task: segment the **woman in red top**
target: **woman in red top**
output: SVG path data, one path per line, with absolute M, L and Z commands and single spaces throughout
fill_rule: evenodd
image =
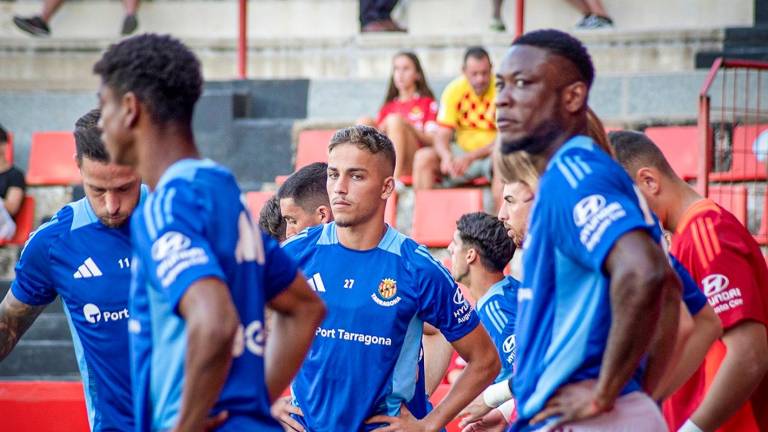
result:
M 418 148 L 432 145 L 437 115 L 437 103 L 428 85 L 418 57 L 413 52 L 399 52 L 393 59 L 393 70 L 384 104 L 381 108 L 376 120 L 369 118 L 361 119 L 359 123 L 375 126 L 388 136 L 395 146 L 397 158 L 394 174 L 395 179 L 411 175 L 414 155 Z

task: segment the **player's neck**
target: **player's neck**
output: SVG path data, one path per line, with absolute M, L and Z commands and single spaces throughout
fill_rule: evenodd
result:
M 686 184 L 680 181 L 671 186 L 673 189 L 666 207 L 669 208 L 666 220 L 665 228 L 673 232 L 677 230 L 680 222 L 684 217 L 687 212 L 694 204 L 702 199 L 702 198 L 696 191 Z
M 414 99 L 417 95 L 416 91 L 416 87 L 414 86 L 413 88 L 400 90 L 398 96 L 399 101 L 404 102 L 410 101 L 410 100 Z
M 362 251 L 369 250 L 376 248 L 384 236 L 387 228 L 384 222 L 383 213 L 380 217 L 376 217 L 369 221 L 358 225 L 342 227 L 337 225 L 336 227 L 338 240 L 345 247 L 349 249 Z
M 196 148 L 191 128 L 168 126 L 156 129 L 149 133 L 138 148 L 139 172 L 144 183 L 154 190 L 165 171 L 177 161 L 188 158 L 199 158 L 199 154 Z
M 481 270 L 479 271 L 470 272 L 469 279 L 467 285 L 473 298 L 477 301 L 487 294 L 492 286 L 502 280 L 504 277 L 503 273 L 493 273 Z

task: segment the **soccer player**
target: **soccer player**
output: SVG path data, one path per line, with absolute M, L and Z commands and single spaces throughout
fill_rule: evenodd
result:
M 525 243 L 524 279 L 518 293 L 516 336 L 518 352 L 513 385 L 519 414 L 514 428 L 558 427 L 568 422 L 569 431 L 607 430 L 629 424 L 640 430 L 658 430 L 666 427 L 655 403 L 642 390 L 641 361 L 650 353 L 649 365 L 665 368 L 674 346 L 680 307 L 680 284 L 659 244 L 662 232 L 631 180 L 617 163 L 587 136 L 587 96 L 594 77 L 594 68 L 585 47 L 570 35 L 552 29 L 526 33 L 515 41 L 504 59 L 497 77 L 497 120 L 503 153 L 525 151 L 541 176 Z M 660 373 L 661 369 L 645 372 L 652 377 Z
M 129 360 L 128 305 L 131 275 L 131 252 L 129 218 L 140 199 L 142 181 L 133 169 L 110 163 L 98 127 L 99 111 L 94 109 L 79 119 L 75 127 L 76 160 L 82 176 L 85 197 L 64 207 L 48 222 L 31 235 L 16 266 L 16 278 L 0 306 L 0 359 L 5 358 L 44 308 L 57 297 L 61 297 L 72 335 L 78 366 L 81 372 L 90 427 L 92 431 L 132 431 L 133 425 Z
M 284 246 L 287 252 L 298 259 L 315 289 L 328 306 L 328 317 L 317 330 L 316 339 L 292 386 L 294 401 L 302 414 L 294 417 L 308 430 L 321 432 L 371 430 L 389 423 L 383 430 L 438 430 L 450 421 L 492 381 L 499 371 L 499 360 L 490 338 L 446 269 L 435 260 L 426 249 L 384 223 L 385 202 L 393 192 L 394 147 L 387 137 L 371 127 L 356 126 L 337 131 L 329 143 L 328 190 L 335 222 L 309 229 L 287 241 Z M 443 402 L 430 412 L 411 412 L 403 405 L 416 397 L 423 397 L 424 390 L 416 388 L 420 343 L 424 321 L 435 326 L 469 364 Z
M 286 223 L 280 211 L 279 199 L 274 194 L 264 205 L 260 211 L 258 223 L 261 229 L 270 235 L 274 239 L 279 242 L 286 240 Z
M 768 429 L 768 377 L 768 339 L 766 328 L 768 321 L 768 272 L 760 248 L 746 228 L 730 213 L 709 199 L 704 199 L 676 175 L 656 145 L 643 134 L 635 132 L 611 133 L 618 158 L 639 186 L 650 206 L 659 216 L 664 226 L 673 232 L 672 251 L 690 271 L 705 293 L 723 325 L 724 334 L 709 352 L 702 367 L 665 405 L 665 415 L 672 428 L 684 431 L 755 431 Z
M 209 160 L 199 160 L 191 125 L 194 106 L 203 88 L 199 62 L 192 52 L 179 41 L 168 36 L 145 34 L 113 44 L 93 68 L 101 80 L 99 94 L 105 143 L 113 162 L 135 166 L 152 191 L 132 219 L 131 232 L 134 254 L 130 312 L 131 316 L 132 380 L 137 430 L 203 430 L 209 416 L 220 431 L 281 430 L 270 414 L 270 404 L 285 389 L 301 363 L 325 310 L 293 263 L 272 240 L 255 226 L 241 200 L 241 192 L 230 172 Z M 274 323 L 265 347 L 264 305 L 274 310 Z
M 327 170 L 327 164 L 322 162 L 316 162 L 300 169 L 288 177 L 285 182 L 279 189 L 277 194 L 280 205 L 280 211 L 286 223 L 286 238 L 290 238 L 308 227 L 331 222 L 333 218 L 326 188 Z

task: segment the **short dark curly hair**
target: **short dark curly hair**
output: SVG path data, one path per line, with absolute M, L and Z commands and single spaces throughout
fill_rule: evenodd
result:
M 110 159 L 101 137 L 102 130 L 98 127 L 98 122 L 100 118 L 100 109 L 95 109 L 90 111 L 78 119 L 75 125 L 74 133 L 76 152 L 76 159 L 79 166 L 82 162 L 84 156 L 93 161 L 104 163 L 109 163 Z
M 482 212 L 463 214 L 457 223 L 457 229 L 460 237 L 466 248 L 472 248 L 477 250 L 480 256 L 481 263 L 490 271 L 502 272 L 511 259 L 516 249 L 513 241 L 507 234 L 507 230 L 502 222 L 497 218 Z
M 389 175 L 393 175 L 395 166 L 396 156 L 394 146 L 388 137 L 375 128 L 362 125 L 358 125 L 338 130 L 331 139 L 328 148 L 329 153 L 339 145 L 348 143 L 353 145 L 372 154 L 382 154 L 389 164 L 388 171 Z
M 2 127 L 4 126 L 0 125 L 0 144 L 7 144 L 9 140 L 9 137 L 7 131 Z
M 276 195 L 273 195 L 264 205 L 260 211 L 258 223 L 262 230 L 267 233 L 277 241 L 282 242 L 286 237 L 286 223 L 281 213 L 280 208 L 279 201 Z
M 525 45 L 540 48 L 562 57 L 566 59 L 573 64 L 584 82 L 591 88 L 595 74 L 594 66 L 591 57 L 582 42 L 569 34 L 558 30 L 550 29 L 543 29 L 529 32 L 522 35 L 513 41 L 512 46 Z
M 160 124 L 172 122 L 185 123 L 191 122 L 195 104 L 201 95 L 203 82 L 200 63 L 194 54 L 180 41 L 167 35 L 141 34 L 111 45 L 94 67 L 93 72 L 101 77 L 103 83 L 120 96 L 132 91 L 140 101 L 147 106 L 154 121 Z

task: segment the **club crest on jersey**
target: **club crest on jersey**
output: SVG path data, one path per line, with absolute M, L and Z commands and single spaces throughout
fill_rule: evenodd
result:
M 371 297 L 379 306 L 390 307 L 396 305 L 401 299 L 398 295 L 396 298 L 397 290 L 397 284 L 395 280 L 390 278 L 385 278 L 380 282 L 377 292 L 373 293 Z

